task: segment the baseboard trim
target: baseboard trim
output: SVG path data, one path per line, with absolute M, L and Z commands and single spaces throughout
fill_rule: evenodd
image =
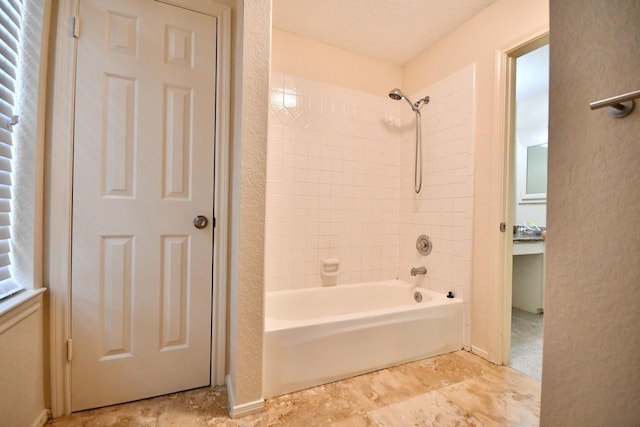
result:
M 44 427 L 50 418 L 50 411 L 47 409 L 43 409 L 42 411 L 36 419 L 32 424 L 32 427 Z
M 475 346 L 471 346 L 471 352 L 487 360 L 489 360 L 489 353 L 486 351 L 479 348 Z
M 227 387 L 229 410 L 229 415 L 231 419 L 234 419 L 257 413 L 264 411 L 265 407 L 265 403 L 264 399 L 261 399 L 237 405 L 235 403 L 235 396 L 231 379 L 229 375 L 226 375 L 225 382 Z

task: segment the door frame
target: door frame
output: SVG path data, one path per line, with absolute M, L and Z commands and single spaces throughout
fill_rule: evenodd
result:
M 494 321 L 495 326 L 491 334 L 497 350 L 495 363 L 502 365 L 508 365 L 510 361 L 511 343 L 511 332 L 513 245 L 512 233 L 515 207 L 515 161 L 514 157 L 515 141 L 515 64 L 516 58 L 549 43 L 549 26 L 545 25 L 507 44 L 496 51 L 496 68 L 497 72 L 496 99 L 498 104 L 495 127 L 498 131 L 498 137 L 502 140 L 503 168 L 501 187 L 502 195 L 501 220 L 506 226 L 506 231 L 501 234 L 499 256 L 500 265 L 497 286 L 498 309 Z
M 53 4 L 50 59 L 48 66 L 47 115 L 46 125 L 47 143 L 45 169 L 45 284 L 48 288 L 49 310 L 49 362 L 51 409 L 53 417 L 69 414 L 71 410 L 71 347 L 69 343 L 71 336 L 71 255 L 74 121 L 75 83 L 77 40 L 74 36 L 74 17 L 78 14 L 80 0 L 59 0 Z M 154 0 L 217 17 L 216 116 L 214 175 L 214 213 L 216 224 L 213 233 L 213 286 L 211 340 L 211 385 L 223 385 L 225 380 L 226 360 L 226 333 L 228 273 L 227 267 L 229 232 L 229 168 L 230 151 L 231 7 L 213 0 Z

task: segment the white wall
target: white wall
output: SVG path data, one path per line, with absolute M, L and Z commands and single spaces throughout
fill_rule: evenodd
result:
M 0 315 L 0 395 L 0 423 L 4 426 L 36 426 L 42 420 L 46 421 L 47 413 L 45 409 L 44 392 L 44 378 L 43 319 L 42 296 L 39 295 L 16 308 Z M 12 297 L 22 299 L 22 295 Z
M 502 310 L 502 301 L 498 287 L 501 271 L 499 256 L 502 238 L 498 225 L 507 219 L 502 217 L 504 160 L 505 156 L 502 140 L 503 130 L 495 119 L 501 114 L 497 107 L 497 54 L 499 50 L 531 34 L 543 31 L 548 25 L 548 0 L 498 0 L 420 54 L 403 68 L 403 84 L 409 93 L 413 93 L 475 63 L 475 120 L 473 124 L 474 144 L 474 205 L 471 324 L 471 340 L 474 350 L 480 355 L 494 361 L 500 361 L 502 353 L 498 318 Z
M 335 81 L 332 73 L 321 74 L 312 66 L 312 72 L 290 60 L 272 64 L 284 73 L 272 71 L 267 178 L 267 211 L 265 265 L 266 290 L 302 288 L 321 285 L 320 259 L 337 257 L 341 262 L 338 284 L 398 278 L 442 292 L 452 291 L 466 300 L 465 329 L 465 345 L 470 346 L 471 250 L 473 199 L 473 166 L 474 68 L 469 66 L 410 96 L 415 100 L 427 94 L 431 96 L 431 103 L 423 107 L 424 182 L 422 192 L 416 197 L 413 184 L 415 139 L 415 115 L 405 102 L 392 101 L 387 95 L 394 82 L 383 85 L 378 78 L 370 87 L 379 91 L 372 95 L 353 88 L 362 86 L 355 77 L 341 81 L 349 87 L 326 83 Z M 366 73 L 370 59 L 322 45 L 317 54 L 327 60 L 341 59 Z M 286 37 L 273 39 L 273 51 L 286 51 L 292 40 L 298 45 L 307 47 L 303 57 L 313 58 L 319 43 L 283 32 Z M 434 244 L 434 251 L 428 258 L 420 257 L 415 248 L 415 240 L 421 234 L 429 234 Z M 426 278 L 409 276 L 411 267 L 426 265 L 430 272 Z M 311 79 L 285 73 L 289 71 L 315 77 Z
M 548 107 L 549 93 L 545 92 L 525 98 L 516 100 L 516 123 L 515 160 L 516 183 L 515 188 L 516 193 L 514 199 L 516 203 L 514 225 L 522 225 L 524 221 L 533 221 L 540 226 L 546 226 L 546 203 L 521 203 L 522 197 L 526 191 L 527 157 L 527 147 L 548 142 Z
M 272 60 L 272 71 L 307 79 L 311 81 L 322 82 L 335 86 L 346 88 L 359 92 L 363 92 L 378 96 L 386 96 L 389 90 L 395 87 L 400 87 L 402 82 L 402 71 L 400 66 L 390 64 L 362 55 L 322 43 L 318 41 L 290 33 L 273 27 Z
M 409 96 L 414 102 L 427 94 L 431 101 L 421 109 L 423 134 L 423 181 L 421 193 L 416 194 L 414 189 L 415 127 L 415 115 L 406 103 L 402 101 L 403 136 L 400 160 L 400 185 L 398 189 L 400 202 L 399 233 L 399 278 L 410 283 L 415 283 L 445 294 L 449 291 L 464 299 L 464 346 L 470 347 L 471 278 L 473 211 L 474 140 L 473 125 L 475 116 L 474 95 L 475 66 L 471 65 L 453 73 L 428 87 L 413 93 Z M 429 235 L 433 244 L 432 254 L 421 256 L 416 249 L 416 239 L 423 234 Z M 428 270 L 427 276 L 410 276 L 411 267 L 426 266 Z
M 640 417 L 640 243 L 640 114 L 637 110 L 624 119 L 611 119 L 605 110 L 590 111 L 589 102 L 639 89 L 640 47 L 640 3 L 634 0 L 589 1 L 577 0 L 551 0 L 551 55 L 548 220 L 544 339 L 541 412 L 541 426 L 636 426 Z
M 266 290 L 321 286 L 320 259 L 337 258 L 341 260 L 338 284 L 395 278 L 397 274 L 398 197 L 397 190 L 399 177 L 398 160 L 400 145 L 400 106 L 389 99 L 387 94 L 390 89 L 401 86 L 401 67 L 390 64 L 274 28 L 273 28 L 267 187 Z
M 338 284 L 397 278 L 398 244 L 398 202 L 400 134 L 400 106 L 383 94 L 376 96 L 294 76 L 272 72 L 267 175 L 266 276 L 266 290 L 290 289 L 321 286 L 321 259 L 336 258 L 341 260 Z M 397 122 L 396 127 L 389 124 L 389 120 Z

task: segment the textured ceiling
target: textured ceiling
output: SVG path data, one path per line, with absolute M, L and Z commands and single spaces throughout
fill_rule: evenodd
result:
M 277 28 L 390 63 L 400 65 L 407 63 L 426 48 L 468 20 L 496 0 L 273 0 L 273 25 Z

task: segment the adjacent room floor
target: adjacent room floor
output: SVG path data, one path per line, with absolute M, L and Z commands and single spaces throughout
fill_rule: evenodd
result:
M 271 399 L 266 402 L 266 410 L 262 413 L 234 420 L 228 418 L 226 388 L 198 389 L 131 403 L 82 412 L 50 421 L 48 426 L 218 426 L 385 426 L 535 426 L 539 425 L 540 383 L 507 367 L 496 366 L 463 350 L 453 353 L 398 366 Z
M 514 369 L 540 382 L 542 375 L 543 328 L 543 313 L 535 314 L 513 308 L 512 313 L 511 340 L 511 349 L 510 366 Z

